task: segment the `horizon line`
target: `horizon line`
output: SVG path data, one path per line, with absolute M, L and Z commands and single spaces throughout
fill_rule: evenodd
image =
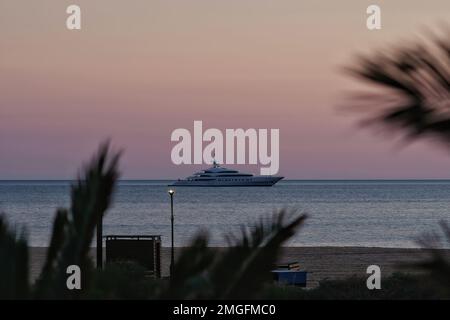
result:
M 292 181 L 450 181 L 450 178 L 296 178 L 290 179 L 284 179 L 279 182 Z M 72 181 L 76 181 L 79 179 L 59 179 L 61 178 L 54 179 L 50 178 L 46 179 L 45 178 L 33 179 L 1 179 L 0 177 L 0 182 L 19 181 L 50 181 L 59 182 Z M 126 179 L 119 179 L 116 181 L 171 181 L 178 180 L 178 178 L 174 179 L 137 179 L 130 178 Z

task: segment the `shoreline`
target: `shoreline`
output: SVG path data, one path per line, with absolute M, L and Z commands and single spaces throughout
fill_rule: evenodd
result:
M 413 248 L 394 248 L 372 247 L 344 247 L 332 246 L 322 247 L 284 247 L 278 262 L 298 261 L 301 269 L 309 272 L 308 277 L 308 288 L 316 287 L 320 281 L 327 280 L 339 280 L 354 276 L 367 278 L 366 270 L 369 265 L 380 265 L 382 277 L 388 276 L 395 272 L 414 273 L 420 273 L 419 269 L 405 268 L 404 265 L 423 260 L 429 256 L 429 249 Z M 45 260 L 47 247 L 30 247 L 30 278 L 33 283 L 39 274 Z M 161 247 L 161 270 L 163 276 L 167 276 L 169 272 L 170 256 L 170 247 Z M 446 256 L 450 259 L 450 249 L 439 249 L 446 251 Z M 175 257 L 180 251 L 181 247 L 175 247 Z M 91 248 L 91 256 L 95 258 L 95 248 Z M 220 250 L 225 247 L 211 247 Z

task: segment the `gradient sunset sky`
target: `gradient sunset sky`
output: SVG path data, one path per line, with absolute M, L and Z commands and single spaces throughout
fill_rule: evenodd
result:
M 426 142 L 418 142 L 403 148 L 391 139 L 357 127 L 357 117 L 342 114 L 338 107 L 358 84 L 343 73 L 341 67 L 354 63 L 356 54 L 381 50 L 413 40 L 428 27 L 450 20 L 450 0 L 335 1 L 265 0 L 168 0 L 117 1 L 105 0 L 41 1 L 1 0 L 0 5 L 0 179 L 65 179 L 74 177 L 82 162 L 88 159 L 101 141 L 110 136 L 115 146 L 125 148 L 122 164 L 123 179 L 169 179 L 183 177 L 205 166 L 176 166 L 171 163 L 171 132 L 177 128 L 193 129 L 193 120 L 202 120 L 205 128 L 280 128 L 280 174 L 290 179 L 444 178 L 450 178 L 450 154 Z M 65 28 L 66 6 L 77 3 L 82 9 L 82 31 L 70 31 Z M 366 7 L 376 3 L 382 7 L 382 31 L 369 31 L 366 27 Z M 239 170 L 259 173 L 259 166 L 240 166 Z

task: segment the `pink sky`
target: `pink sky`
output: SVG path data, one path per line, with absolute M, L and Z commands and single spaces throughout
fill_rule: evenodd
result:
M 366 1 L 230 0 L 54 1 L 3 0 L 0 4 L 0 179 L 62 179 L 74 177 L 81 163 L 91 155 L 100 141 L 110 136 L 116 146 L 125 148 L 122 166 L 123 178 L 150 179 L 183 177 L 204 166 L 176 166 L 171 163 L 171 132 L 177 128 L 193 129 L 193 120 L 202 120 L 205 128 L 280 128 L 280 174 L 292 179 L 439 178 L 450 178 L 450 157 L 446 152 L 425 142 L 419 142 L 400 150 L 393 141 L 356 127 L 356 117 L 342 115 L 337 108 L 344 100 L 346 92 L 355 88 L 355 82 L 341 73 L 340 67 L 351 64 L 356 53 L 365 52 L 410 40 L 426 26 L 435 26 L 450 19 L 450 4 L 449 0 L 411 1 Z M 370 32 L 365 26 L 365 7 L 375 3 L 381 5 L 383 30 Z M 82 31 L 68 31 L 65 27 L 65 8 L 74 2 L 82 8 Z M 259 173 L 259 166 L 243 166 L 238 169 Z

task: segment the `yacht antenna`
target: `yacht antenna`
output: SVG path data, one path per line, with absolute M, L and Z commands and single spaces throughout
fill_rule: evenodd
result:
M 212 155 L 213 157 L 213 167 L 218 167 L 219 166 L 216 161 L 215 158 L 215 150 Z

